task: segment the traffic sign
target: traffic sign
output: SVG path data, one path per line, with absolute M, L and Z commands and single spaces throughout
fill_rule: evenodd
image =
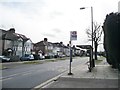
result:
M 70 40 L 77 40 L 77 31 L 70 31 Z

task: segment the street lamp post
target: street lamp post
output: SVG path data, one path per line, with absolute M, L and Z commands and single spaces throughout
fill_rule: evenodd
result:
M 94 68 L 95 66 L 95 62 L 93 58 L 93 7 L 91 5 L 91 23 L 92 35 L 92 64 Z
M 92 67 L 95 67 L 95 62 L 93 58 L 93 7 L 91 5 L 90 9 L 91 7 L 91 24 L 92 36 L 92 53 L 91 51 L 92 57 L 91 55 L 92 61 Z M 81 7 L 80 10 L 82 10 L 87 8 L 89 7 Z

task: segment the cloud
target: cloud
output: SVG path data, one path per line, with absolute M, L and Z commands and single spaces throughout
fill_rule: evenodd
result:
M 58 17 L 59 16 L 63 15 L 63 13 L 62 12 L 54 11 L 50 13 L 50 18 L 54 19 Z
M 42 33 L 42 35 L 46 37 L 55 38 L 55 35 L 54 34 L 46 33 Z
M 91 26 L 91 15 L 90 8 L 89 8 L 85 10 L 80 10 L 79 8 L 83 6 L 90 7 L 88 6 L 93 6 L 94 19 L 95 21 L 99 21 L 102 24 L 106 15 L 107 14 L 111 12 L 116 10 L 118 4 L 117 3 L 118 0 L 73 0 L 0 0 L 0 14 L 1 12 L 0 19 L 0 28 L 4 26 L 4 29 L 8 30 L 12 26 L 14 26 L 17 32 L 25 35 L 30 38 L 33 42 L 37 42 L 41 40 L 43 40 L 44 37 L 48 37 L 48 38 L 51 42 L 58 41 L 56 42 L 62 41 L 65 43 L 69 43 L 70 31 L 77 31 L 78 33 L 78 39 L 76 42 L 76 43 L 81 44 L 87 43 L 87 36 L 85 32 L 86 28 Z
M 61 33 L 62 31 L 60 29 L 56 28 L 51 30 L 56 33 Z
M 14 12 L 17 12 L 31 16 L 37 14 L 39 13 L 37 12 L 41 13 L 39 12 L 42 8 L 43 7 L 44 7 L 45 2 L 43 2 L 43 0 L 38 1 L 40 2 L 0 2 L 0 7 L 1 5 L 3 9 L 8 9 Z
M 31 2 L 36 1 L 38 0 L 0 0 L 0 2 Z

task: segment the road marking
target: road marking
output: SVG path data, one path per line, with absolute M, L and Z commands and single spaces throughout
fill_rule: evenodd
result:
M 0 80 L 0 81 L 4 81 L 12 79 L 13 78 L 7 78 Z
M 54 77 L 53 78 L 48 80 L 45 82 L 44 82 L 41 84 L 37 86 L 30 90 L 37 90 L 39 88 L 47 87 L 45 86 L 47 85 L 58 79 L 58 78 L 67 72 L 69 70 L 66 70 L 64 71 L 60 74 L 58 76 Z
M 27 73 L 31 73 L 31 72 L 36 70 L 31 70 L 31 71 L 21 72 L 23 73 L 18 73 L 11 75 L 0 78 L 0 80 L 3 79 L 9 78 L 12 77 L 19 75 L 22 75 Z
M 44 82 L 37 86 L 30 90 L 37 90 L 41 88 L 45 88 L 46 87 L 55 81 L 60 77 L 68 72 L 68 68 L 67 70 L 65 70 L 60 74 L 59 75 L 52 78 Z M 79 67 L 79 65 L 72 67 L 71 70 L 75 69 Z
M 0 78 L 0 79 L 4 79 L 16 76 L 17 75 L 19 74 L 14 74 L 12 75 L 7 76 Z
M 23 75 L 23 76 L 31 74 L 32 73 L 25 73 L 21 75 Z

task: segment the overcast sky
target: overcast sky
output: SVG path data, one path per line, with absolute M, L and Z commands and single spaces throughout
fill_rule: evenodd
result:
M 91 28 L 91 15 L 90 8 L 92 5 L 93 9 L 93 13 L 94 21 L 98 22 L 99 24 L 103 25 L 104 20 L 106 16 L 106 14 L 108 14 L 112 12 L 117 12 L 118 10 L 118 1 L 120 0 L 0 0 L 0 28 L 8 30 L 9 28 L 13 27 L 16 29 L 16 33 L 19 33 L 25 35 L 33 41 L 33 43 L 39 42 L 45 38 L 48 38 L 48 41 L 51 42 L 57 42 L 64 41 L 62 42 L 66 45 L 68 42 L 69 44 L 70 35 L 70 31 L 77 31 L 78 37 L 77 41 L 74 41 L 73 44 L 89 44 L 92 42 L 88 42 L 86 33 L 85 32 L 87 28 Z M 89 7 L 83 10 L 80 10 L 80 7 L 84 7 Z

